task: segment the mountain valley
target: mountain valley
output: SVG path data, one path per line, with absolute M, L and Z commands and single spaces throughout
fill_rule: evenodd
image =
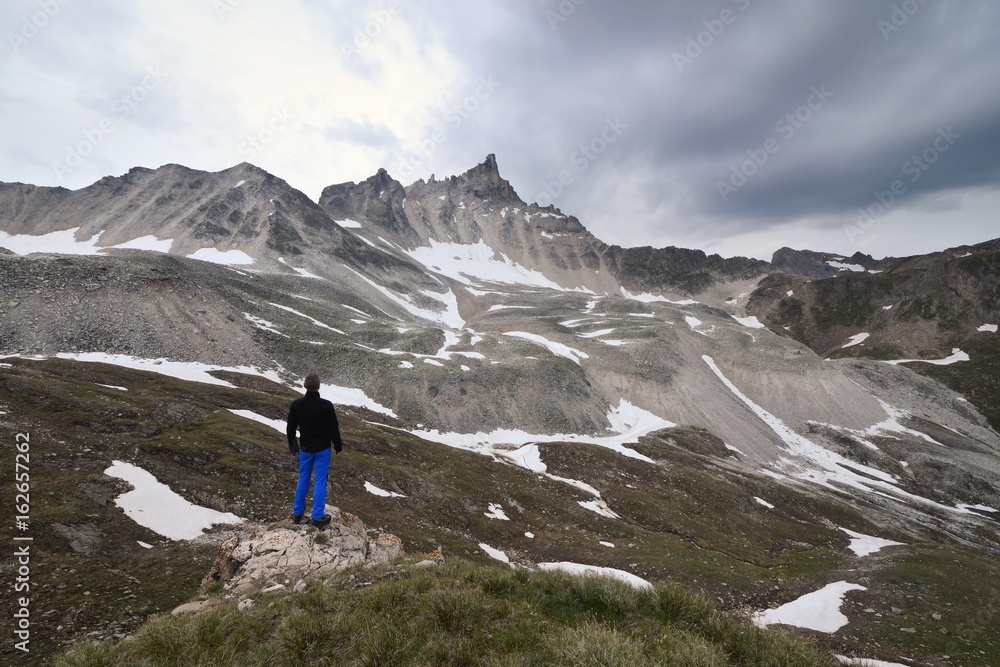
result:
M 6 443 L 30 432 L 33 650 L 43 657 L 88 638 L 113 642 L 135 633 L 146 619 L 197 596 L 227 525 L 189 541 L 167 538 L 127 517 L 115 501 L 130 485 L 105 473 L 116 460 L 140 467 L 192 503 L 265 525 L 286 520 L 295 473 L 282 433 L 285 413 L 307 371 L 318 370 L 340 416 L 348 449 L 331 472 L 331 502 L 402 539 L 405 551 L 495 561 L 485 544 L 519 567 L 563 561 L 615 568 L 655 582 L 681 583 L 746 619 L 840 580 L 859 585 L 841 604 L 849 622 L 836 632 L 796 629 L 829 652 L 917 665 L 990 665 L 997 652 L 998 593 L 985 583 L 999 576 L 1000 445 L 998 240 L 919 257 L 877 259 L 782 249 L 771 263 L 677 248 L 622 248 L 600 242 L 572 215 L 522 201 L 490 157 L 463 175 L 402 185 L 382 170 L 364 182 L 329 185 L 316 203 L 281 179 L 247 163 L 213 174 L 175 165 L 134 169 L 78 190 L 0 183 L 0 410 Z M 878 537 L 894 544 L 863 554 L 854 541 Z M 12 594 L 0 606 L 13 614 Z

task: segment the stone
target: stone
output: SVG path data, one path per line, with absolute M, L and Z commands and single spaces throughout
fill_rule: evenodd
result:
M 172 616 L 177 616 L 187 614 L 193 614 L 200 610 L 203 601 L 196 601 L 183 604 L 175 608 L 170 612 Z
M 210 598 L 205 600 L 194 601 L 180 605 L 171 611 L 171 615 L 175 616 L 187 614 L 192 614 L 204 612 L 217 607 L 223 603 L 219 600 L 214 598 Z
M 304 579 L 301 579 L 296 582 L 292 590 L 296 593 L 302 593 L 307 589 L 308 585 Z
M 326 511 L 332 518 L 331 523 L 321 531 L 309 525 L 282 526 L 268 530 L 261 526 L 229 536 L 220 544 L 218 558 L 202 584 L 218 579 L 226 581 L 225 588 L 229 600 L 256 590 L 267 592 L 287 589 L 286 585 L 277 582 L 296 582 L 294 590 L 303 591 L 310 581 L 323 581 L 340 570 L 357 565 L 386 563 L 403 554 L 402 541 L 396 536 L 385 532 L 369 538 L 365 524 L 356 516 L 327 504 Z
M 240 611 L 246 611 L 252 608 L 255 604 L 253 598 L 249 598 L 239 602 L 237 605 L 237 609 Z

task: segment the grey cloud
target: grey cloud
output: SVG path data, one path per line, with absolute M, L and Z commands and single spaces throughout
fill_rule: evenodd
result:
M 475 149 L 464 161 L 471 165 L 485 150 L 479 132 L 488 134 L 505 174 L 526 199 L 534 198 L 566 165 L 578 147 L 596 136 L 605 117 L 620 116 L 630 128 L 554 199 L 564 210 L 581 215 L 593 210 L 595 185 L 620 178 L 625 167 L 645 159 L 651 182 L 677 180 L 675 186 L 648 193 L 645 208 L 652 213 L 670 205 L 690 213 L 691 226 L 714 225 L 718 230 L 765 229 L 802 217 L 845 216 L 872 201 L 873 192 L 909 175 L 901 171 L 911 156 L 932 146 L 939 128 L 951 128 L 962 137 L 916 180 L 906 182 L 908 199 L 952 189 L 997 185 L 1000 162 L 1000 91 L 991 83 L 1000 67 L 1000 46 L 995 37 L 999 13 L 991 3 L 815 2 L 764 3 L 720 0 L 712 3 L 584 2 L 551 29 L 545 12 L 558 11 L 559 2 L 543 2 L 517 10 L 508 2 L 488 29 L 474 30 L 476 4 L 445 16 L 440 33 L 454 53 L 461 53 L 470 72 L 493 71 L 508 84 L 501 98 L 480 116 L 490 121 L 458 129 L 467 136 L 455 145 Z M 716 185 L 769 138 L 777 139 L 779 149 L 725 202 Z M 802 124 L 793 115 L 820 86 L 833 95 Z M 701 39 L 703 47 L 687 50 L 688 38 Z M 794 119 L 779 129 L 775 126 L 790 112 Z M 686 202 L 677 200 L 678 192 L 689 192 Z

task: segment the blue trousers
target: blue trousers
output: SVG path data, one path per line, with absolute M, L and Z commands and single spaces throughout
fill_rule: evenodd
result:
M 299 478 L 297 483 L 293 505 L 293 511 L 295 515 L 302 515 L 306 507 L 306 497 L 309 491 L 312 477 L 315 471 L 315 485 L 313 491 L 313 498 L 311 518 L 320 520 L 325 514 L 325 508 L 327 492 L 327 484 L 331 453 L 331 448 L 315 453 L 299 451 Z

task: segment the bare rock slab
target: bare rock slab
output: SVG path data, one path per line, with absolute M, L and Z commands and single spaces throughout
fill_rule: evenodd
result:
M 403 554 L 402 541 L 396 536 L 385 532 L 371 538 L 364 524 L 357 516 L 328 505 L 326 510 L 333 520 L 322 531 L 308 525 L 289 525 L 268 529 L 261 525 L 248 532 L 227 537 L 220 545 L 218 557 L 205 582 L 224 580 L 227 597 L 235 598 L 253 590 L 286 590 L 301 582 L 310 583 L 323 581 L 339 570 L 357 565 L 385 563 Z

